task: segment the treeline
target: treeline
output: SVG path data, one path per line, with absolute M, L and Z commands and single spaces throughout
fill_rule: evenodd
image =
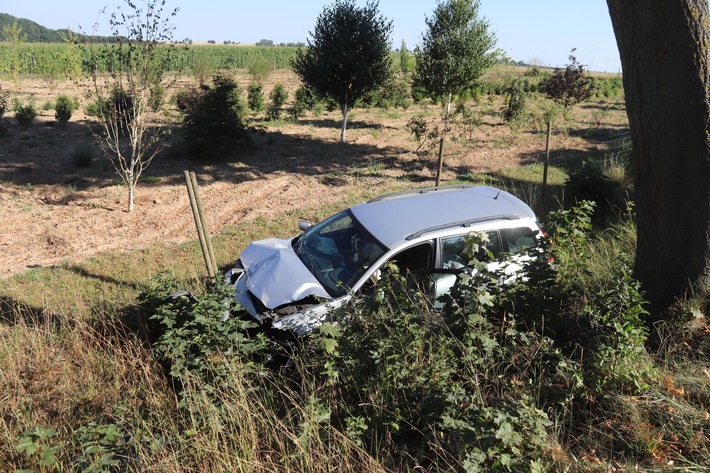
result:
M 32 43 L 63 43 L 69 37 L 77 34 L 68 29 L 53 30 L 45 27 L 31 20 L 18 18 L 5 13 L 0 13 L 0 30 L 8 26 L 12 26 L 16 23 L 21 29 L 22 33 L 26 36 L 25 41 Z M 78 35 L 81 37 L 97 42 L 115 42 L 116 39 L 112 36 L 94 36 Z

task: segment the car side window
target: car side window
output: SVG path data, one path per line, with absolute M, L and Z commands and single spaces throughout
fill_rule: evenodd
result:
M 465 241 L 466 235 L 460 235 L 441 239 L 441 269 L 461 269 L 469 266 L 471 256 L 466 254 L 466 246 Z M 484 232 L 488 235 L 489 241 L 485 246 L 495 257 L 500 253 L 501 247 L 498 232 L 494 231 Z M 482 251 L 473 256 L 481 261 L 488 261 L 490 258 L 487 253 Z
M 537 232 L 526 227 L 521 227 L 519 228 L 515 228 L 503 229 L 500 231 L 504 242 L 508 252 L 512 254 L 516 254 L 528 249 L 533 248 L 537 243 Z
M 420 286 L 422 278 L 426 278 L 426 273 L 433 267 L 433 251 L 434 245 L 433 241 L 428 241 L 404 250 L 391 257 L 388 261 L 394 264 L 399 268 L 400 274 L 404 275 L 407 281 L 415 287 Z M 369 282 L 364 286 L 366 290 L 374 285 Z
M 395 255 L 391 259 L 399 268 L 402 273 L 413 272 L 430 269 L 432 260 L 432 242 L 426 242 L 407 249 Z

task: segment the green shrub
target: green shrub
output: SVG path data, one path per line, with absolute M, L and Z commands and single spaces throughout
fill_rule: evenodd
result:
M 302 363 L 315 367 L 316 385 L 326 385 L 339 394 L 338 405 L 330 406 L 331 422 L 345 427 L 347 433 L 374 454 L 384 441 L 400 446 L 393 464 L 407 463 L 413 457 L 427 470 L 454 464 L 472 471 L 519 471 L 542 458 L 551 422 L 545 413 L 532 402 L 531 382 L 511 383 L 511 379 L 527 380 L 544 371 L 543 359 L 554 356 L 551 343 L 538 334 L 519 327 L 513 314 L 497 314 L 490 309 L 497 294 L 496 285 L 485 278 L 461 278 L 452 296 L 440 312 L 418 291 L 411 289 L 406 277 L 391 266 L 372 293 L 338 314 L 339 327 L 325 325 L 308 346 Z M 539 349 L 539 358 L 531 359 L 530 355 Z M 527 364 L 515 360 L 531 360 Z
M 288 93 L 283 84 L 277 83 L 271 91 L 269 95 L 270 103 L 267 112 L 267 119 L 272 121 L 279 120 L 283 106 L 288 99 Z
M 32 126 L 37 115 L 37 111 L 32 103 L 26 105 L 22 105 L 17 99 L 13 106 L 15 113 L 15 119 L 20 125 L 25 127 Z
M 402 78 L 397 80 L 393 79 L 390 80 L 378 90 L 368 93 L 357 101 L 355 107 L 367 107 L 365 108 L 376 107 L 386 109 L 396 107 L 400 107 L 406 109 L 410 107 L 413 102 L 411 98 L 412 93 L 410 84 L 406 79 Z
M 181 134 L 192 156 L 199 159 L 219 159 L 231 156 L 240 148 L 252 143 L 250 133 L 253 129 L 249 124 L 246 107 L 241 97 L 241 92 L 233 78 L 219 74 L 214 77 L 212 87 L 206 86 L 199 89 L 189 89 L 180 93 L 176 99 L 177 105 L 183 116 L 181 128 Z
M 610 409 L 626 398 L 638 406 L 655 375 L 646 350 L 645 303 L 637 283 L 628 276 L 632 258 L 620 258 L 614 270 L 590 285 L 591 231 L 592 204 L 584 202 L 580 207 L 553 213 L 548 218 L 548 234 L 524 264 L 518 280 L 502 286 L 499 281 L 506 268 L 491 272 L 472 255 L 486 254 L 484 238 L 473 233 L 465 241 L 476 273 L 460 273 L 450 294 L 435 307 L 417 287 L 428 283 L 400 273 L 396 265 L 387 266 L 377 283 L 331 315 L 338 325 L 324 324 L 316 333 L 291 345 L 289 353 L 264 335 L 270 330 L 240 318 L 230 287 L 213 287 L 197 300 L 188 294 L 165 302 L 153 294 L 152 315 L 160 334 L 152 349 L 168 364 L 184 410 L 196 398 L 208 399 L 215 415 L 204 421 L 213 425 L 229 401 L 214 394 L 227 390 L 252 392 L 278 419 L 299 419 L 286 430 L 302 446 L 331 445 L 332 439 L 343 435 L 393 471 L 560 471 L 581 463 L 550 457 L 552 449 L 570 457 L 589 451 L 590 446 L 561 445 L 588 441 L 597 432 L 622 432 L 628 436 L 612 445 L 615 459 L 637 461 L 639 441 L 616 423 L 627 414 Z M 262 368 L 278 354 L 290 354 L 289 368 L 272 375 Z M 703 425 L 700 418 L 695 420 L 693 433 Z M 382 445 L 392 446 L 383 457 Z M 161 294 L 171 292 L 167 283 Z M 245 375 L 235 379 L 235 370 Z
M 321 101 L 315 92 L 311 89 L 304 85 L 302 85 L 294 92 L 294 102 L 298 103 L 303 109 L 308 110 L 313 110 Z
M 22 105 L 19 100 L 15 100 L 13 107 L 15 114 L 15 119 L 21 126 L 26 127 L 32 126 L 37 114 L 35 107 L 31 102 L 26 105 Z
M 264 108 L 265 102 L 263 90 L 263 86 L 257 82 L 253 82 L 248 85 L 247 90 L 247 101 L 249 109 L 254 113 L 260 113 Z
M 0 86 L 0 117 L 1 119 L 9 105 L 9 93 L 1 88 Z
M 508 102 L 502 113 L 502 117 L 505 122 L 509 124 L 523 117 L 526 109 L 527 96 L 524 87 L 524 82 L 520 79 L 513 82 L 507 89 L 508 98 Z
M 88 102 L 85 107 L 85 114 L 88 116 L 98 118 L 102 116 L 102 111 L 105 106 L 105 101 L 99 98 L 99 99 Z
M 55 111 L 55 118 L 60 124 L 64 125 L 68 122 L 72 115 L 75 109 L 75 102 L 70 98 L 64 94 L 62 94 L 57 97 L 54 107 Z
M 154 345 L 154 349 L 160 358 L 168 364 L 170 375 L 177 381 L 192 379 L 199 379 L 207 383 L 230 383 L 220 374 L 219 367 L 214 365 L 216 355 L 224 353 L 238 357 L 243 356 L 256 371 L 261 371 L 276 346 L 264 336 L 263 332 L 253 331 L 257 324 L 253 321 L 234 316 L 224 319 L 225 312 L 230 311 L 234 314 L 239 312 L 231 289 L 224 285 L 212 288 L 211 292 L 200 296 L 199 300 L 188 294 L 178 297 L 165 298 L 172 292 L 173 282 L 157 280 L 152 288 L 141 295 L 144 305 L 152 308 L 151 322 L 155 332 L 160 334 Z
M 151 111 L 155 112 L 159 111 L 163 104 L 165 99 L 165 87 L 158 81 L 150 87 L 148 99 L 148 106 Z
M 430 152 L 435 147 L 440 135 L 440 132 L 437 125 L 431 128 L 424 115 L 418 114 L 411 118 L 406 125 L 406 127 L 414 136 L 417 143 L 417 147 L 415 151 L 417 153 L 426 145 Z
M 273 61 L 266 57 L 260 56 L 252 59 L 249 63 L 247 67 L 248 72 L 254 82 L 261 84 L 265 83 L 269 76 L 273 72 L 274 66 Z
M 122 89 L 114 89 L 111 94 L 107 103 L 107 108 L 104 112 L 104 119 L 114 121 L 119 128 L 120 132 L 125 133 L 130 125 L 132 124 L 135 113 L 135 98 L 128 92 Z

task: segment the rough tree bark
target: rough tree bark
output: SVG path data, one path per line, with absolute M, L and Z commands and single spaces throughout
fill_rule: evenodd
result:
M 607 0 L 608 6 L 620 53 L 627 110 L 632 137 L 637 219 L 637 242 L 635 276 L 642 282 L 647 297 L 656 311 L 665 307 L 692 288 L 707 284 L 710 271 L 710 118 L 708 54 L 710 17 L 707 0 Z

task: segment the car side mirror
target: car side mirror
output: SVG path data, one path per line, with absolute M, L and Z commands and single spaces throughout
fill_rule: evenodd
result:
M 298 226 L 299 229 L 304 232 L 309 230 L 309 229 L 313 227 L 313 224 L 309 222 L 303 221 L 299 221 Z

